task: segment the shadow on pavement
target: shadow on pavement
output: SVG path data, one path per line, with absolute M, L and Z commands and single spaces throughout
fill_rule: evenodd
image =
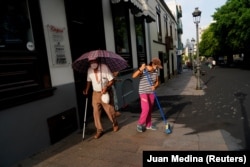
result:
M 247 112 L 245 107 L 244 104 L 244 103 L 246 99 L 247 94 L 246 94 L 242 92 L 238 92 L 233 95 L 238 99 L 238 102 L 239 100 L 242 115 L 244 118 L 248 118 Z M 250 141 L 250 130 L 249 123 L 248 119 L 244 119 L 243 122 L 243 126 L 245 134 L 245 141 Z M 250 143 L 248 142 L 246 142 L 246 149 L 249 150 L 250 150 Z

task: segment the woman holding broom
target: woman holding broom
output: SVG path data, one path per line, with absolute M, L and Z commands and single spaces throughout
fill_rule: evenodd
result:
M 152 125 L 152 114 L 154 103 L 155 98 L 154 93 L 155 89 L 157 88 L 159 84 L 158 77 L 158 69 L 162 69 L 161 61 L 157 58 L 153 58 L 149 64 L 150 65 L 142 64 L 140 68 L 133 73 L 132 78 L 140 77 L 139 86 L 139 92 L 141 107 L 141 113 L 138 122 L 137 127 L 137 131 L 139 132 L 143 132 L 145 128 L 148 129 L 153 130 L 157 130 L 157 128 L 156 127 Z M 146 75 L 145 71 L 146 69 L 153 84 L 152 87 L 150 84 Z

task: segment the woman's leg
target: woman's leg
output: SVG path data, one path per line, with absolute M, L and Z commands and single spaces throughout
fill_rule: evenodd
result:
M 149 103 L 148 99 L 147 94 L 140 94 L 141 110 L 140 119 L 139 117 L 138 124 L 140 125 L 144 125 L 146 122 L 147 116 L 149 112 Z
M 155 99 L 154 94 L 148 94 L 148 100 L 149 110 L 148 114 L 146 118 L 146 127 L 148 127 L 152 126 L 152 114 L 154 105 L 154 101 Z

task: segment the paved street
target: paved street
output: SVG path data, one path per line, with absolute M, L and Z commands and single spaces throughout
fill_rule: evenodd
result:
M 235 68 L 218 68 L 210 70 L 205 67 L 202 68 L 206 71 L 206 75 L 202 77 L 205 87 L 205 96 L 162 96 L 161 99 L 165 99 L 167 103 L 170 103 L 166 109 L 170 117 L 175 118 L 175 122 L 179 124 L 184 124 L 194 130 L 192 133 L 196 133 L 207 132 L 220 129 L 224 135 L 228 135 L 233 138 L 224 137 L 226 142 L 231 143 L 239 144 L 242 149 L 250 149 L 249 143 L 245 142 L 250 140 L 249 127 L 250 113 L 246 113 L 250 110 L 250 71 L 247 71 Z M 234 147 L 234 145 L 229 144 L 228 146 Z M 234 149 L 233 147 L 228 149 Z
M 140 111 L 139 101 L 132 102 L 119 118 L 120 125 L 121 129 L 117 132 L 112 132 L 111 125 L 105 116 L 103 123 L 106 130 L 104 135 L 98 140 L 92 138 L 95 132 L 93 123 L 88 123 L 86 131 L 86 138 L 82 141 L 82 132 L 77 132 L 37 154 L 17 163 L 14 167 L 27 167 L 31 166 L 42 167 L 81 167 L 85 166 L 92 167 L 96 167 L 100 166 L 105 167 L 119 166 L 128 167 L 138 167 L 142 166 L 142 151 L 147 150 L 183 151 L 224 150 L 249 150 L 250 132 L 249 125 L 250 117 L 248 112 L 250 109 L 250 71 L 233 68 L 218 68 L 209 71 L 205 66 L 206 75 L 202 77 L 203 90 L 195 90 L 196 84 L 196 78 L 192 75 L 192 71 L 184 70 L 184 72 L 160 86 L 157 90 L 157 94 L 164 112 L 166 112 L 168 120 L 172 126 L 172 133 L 168 134 L 164 133 L 165 129 L 163 122 L 156 104 L 153 116 L 153 122 L 158 127 L 158 131 L 147 131 L 143 133 L 139 133 L 135 130 Z
M 224 129 L 238 140 L 234 142 L 239 142 L 243 149 L 250 149 L 250 113 L 250 71 L 234 68 L 217 68 L 214 70 L 208 70 L 207 74 L 203 79 L 206 85 L 207 85 L 206 94 L 203 99 L 204 105 L 203 113 L 207 113 L 204 116 L 210 117 L 213 120 L 210 125 L 208 122 L 206 125 L 212 126 L 210 127 Z

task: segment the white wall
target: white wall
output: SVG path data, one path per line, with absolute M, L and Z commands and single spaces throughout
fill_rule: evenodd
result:
M 52 84 L 52 86 L 56 86 L 70 83 L 74 82 L 73 74 L 73 70 L 71 65 L 72 63 L 70 48 L 69 41 L 67 24 L 66 19 L 66 15 L 65 11 L 64 0 L 40 0 L 40 2 L 42 17 L 44 27 L 44 31 L 46 43 L 48 57 L 50 69 Z M 52 58 L 54 50 L 53 49 L 53 43 L 50 42 L 47 27 L 47 25 L 52 25 L 59 28 L 65 28 L 64 43 L 67 60 L 68 61 L 66 65 L 60 65 L 62 66 L 54 65 L 52 59 Z
M 103 0 L 102 2 L 103 8 L 103 12 L 104 26 L 105 38 L 106 44 L 106 48 L 107 50 L 115 52 L 115 46 L 114 37 L 113 24 L 111 8 L 110 3 L 108 0 Z
M 165 2 L 171 11 L 173 15 L 175 18 L 175 20 L 177 20 L 177 16 L 176 11 L 177 13 L 176 8 L 177 3 L 176 0 L 165 0 Z
M 157 23 L 156 21 L 149 24 L 150 36 L 151 54 L 150 52 L 151 57 L 158 57 L 158 55 L 160 51 L 164 53 L 166 52 L 166 50 L 165 45 L 154 42 L 154 41 L 158 41 L 157 28 Z M 165 42 L 165 37 L 166 31 L 164 18 L 163 16 L 165 15 L 166 11 L 163 10 L 163 7 L 161 7 L 161 24 L 163 43 Z M 154 11 L 155 15 L 156 13 L 156 11 L 157 1 L 149 1 L 149 3 L 148 3 Z M 163 66 L 164 74 L 165 79 L 167 76 L 167 63 L 164 63 L 162 61 Z
M 165 6 L 161 6 L 161 19 L 162 37 L 162 43 L 165 43 L 166 28 L 165 25 L 164 15 L 167 15 L 168 19 L 168 33 L 170 36 L 170 25 L 172 25 L 173 43 L 173 44 L 177 46 L 176 43 L 177 43 L 176 28 L 176 22 L 172 16 L 171 15 L 164 7 Z M 160 51 L 164 53 L 166 52 L 166 49 L 164 44 L 160 44 L 153 41 L 158 41 L 157 31 L 157 27 L 156 22 L 153 22 L 149 24 L 149 28 L 150 32 L 149 37 L 150 39 L 151 51 L 150 55 L 152 55 L 152 57 L 158 57 L 159 50 Z M 168 60 L 170 63 L 170 73 L 174 74 L 172 73 L 175 71 L 172 71 L 172 61 L 171 54 L 175 55 L 174 56 L 174 61 L 173 59 L 174 65 L 175 70 L 177 70 L 177 61 L 176 48 L 175 48 L 169 52 L 169 60 Z M 156 1 L 148 1 L 148 3 L 152 8 L 154 11 L 155 14 L 156 12 L 156 8 L 157 2 L 161 5 L 161 3 L 156 0 Z M 167 76 L 167 63 L 166 63 L 164 65 L 163 63 L 165 79 Z

